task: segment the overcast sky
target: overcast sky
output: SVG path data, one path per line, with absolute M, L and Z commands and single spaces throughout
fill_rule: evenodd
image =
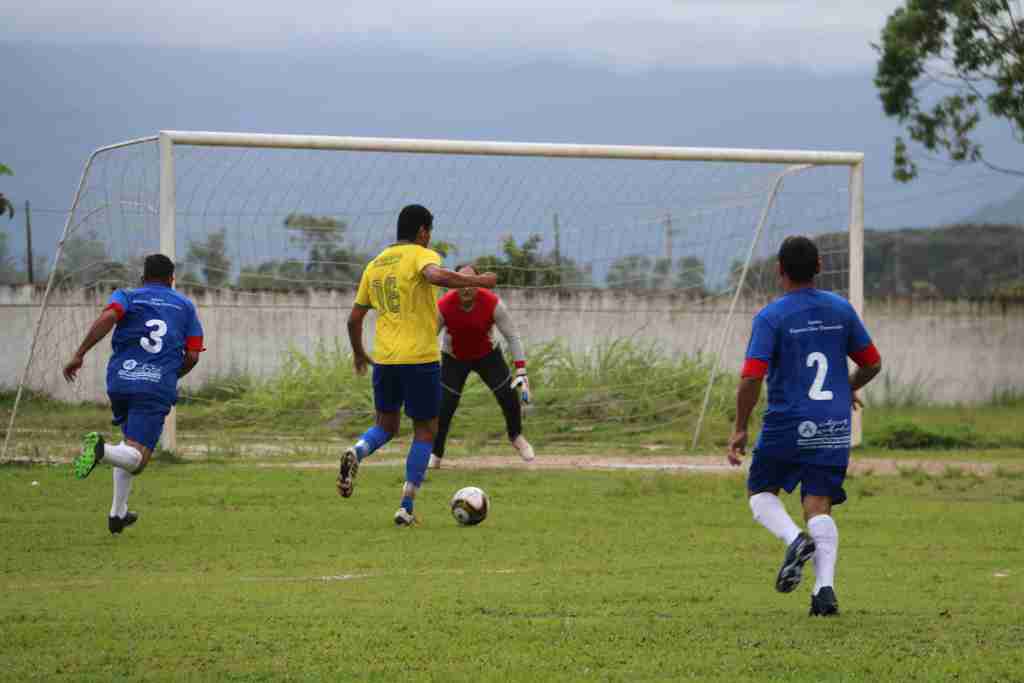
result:
M 8 94 L 1 112 L 0 160 L 16 171 L 0 183 L 4 195 L 32 203 L 40 243 L 54 244 L 84 160 L 98 146 L 167 129 L 184 129 L 635 144 L 855 150 L 866 153 L 867 216 L 870 227 L 928 226 L 953 221 L 1020 191 L 1019 178 L 987 173 L 977 166 L 955 170 L 922 157 L 922 178 L 909 185 L 896 185 L 891 178 L 892 141 L 901 128 L 883 115 L 872 79 L 877 56 L 870 46 L 900 0 L 688 0 L 591 0 L 495 2 L 484 0 L 293 0 L 284 3 L 232 0 L 187 2 L 162 0 L 42 0 L 18 3 L 0 0 L 0 64 Z M 995 161 L 1015 166 L 1019 150 L 1003 123 L 986 118 L 982 140 Z
M 617 67 L 743 65 L 798 65 L 815 70 L 869 68 L 876 58 L 869 44 L 877 39 L 886 18 L 901 2 L 894 0 L 654 0 L 567 0 L 552 8 L 547 0 L 496 1 L 492 0 L 294 0 L 282 3 L 264 3 L 242 0 L 184 2 L 164 0 L 43 0 L 0 6 L 0 41 L 106 42 L 215 47 L 231 49 L 323 47 L 327 45 L 399 45 L 418 50 L 501 60 L 520 60 L 539 57 L 608 64 Z

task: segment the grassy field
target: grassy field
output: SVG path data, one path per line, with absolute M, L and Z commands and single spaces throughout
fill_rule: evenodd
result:
M 837 589 L 844 614 L 836 620 L 808 619 L 808 585 L 785 597 L 771 587 L 784 549 L 750 519 L 741 474 L 689 475 L 633 471 L 447 470 L 433 472 L 416 506 L 424 524 L 411 530 L 393 528 L 408 432 L 362 468 L 355 498 L 343 502 L 334 492 L 332 467 L 342 447 L 369 424 L 369 380 L 354 377 L 344 353 L 324 351 L 311 357 L 294 356 L 279 375 L 263 381 L 224 377 L 184 396 L 179 408 L 179 452 L 163 452 L 136 483 L 131 505 L 143 518 L 119 538 L 105 531 L 111 484 L 106 466 L 85 482 L 73 481 L 65 464 L 82 432 L 109 426 L 109 410 L 100 404 L 61 404 L 36 396 L 25 403 L 14 435 L 19 463 L 0 464 L 2 552 L 0 556 L 0 680 L 623 680 L 1024 680 L 1024 546 L 1020 543 L 1024 493 L 1024 400 L 1010 393 L 981 406 L 931 406 L 915 400 L 869 405 L 858 461 L 898 460 L 894 475 L 858 474 L 849 481 L 850 502 L 837 511 L 841 542 Z M 526 418 L 526 432 L 545 461 L 578 455 L 627 457 L 633 461 L 686 454 L 720 460 L 732 418 L 733 377 L 720 378 L 700 447 L 688 449 L 708 367 L 699 360 L 669 360 L 643 348 L 621 343 L 580 358 L 553 347 L 530 354 L 537 403 Z M 471 379 L 454 426 L 449 456 L 509 455 L 499 412 L 485 387 Z M 444 505 L 455 488 L 479 484 L 492 495 L 493 514 L 480 528 L 459 528 Z M 0 392 L 0 424 L 6 426 L 13 397 Z M 994 464 L 982 477 L 959 463 Z M 931 476 L 910 461 L 938 462 Z M 308 460 L 324 468 L 275 467 Z
M 131 506 L 143 515 L 136 526 L 113 538 L 104 528 L 110 495 L 110 470 L 102 466 L 85 482 L 72 481 L 65 466 L 0 466 L 0 525 L 5 543 L 0 560 L 0 677 L 4 680 L 537 680 L 833 680 L 1024 680 L 1024 549 L 1021 542 L 1024 477 L 1008 470 L 986 478 L 960 474 L 856 477 L 849 483 L 850 501 L 837 511 L 841 540 L 837 589 L 843 614 L 833 621 L 808 618 L 809 581 L 790 596 L 772 590 L 782 545 L 750 519 L 740 476 L 607 472 L 434 471 L 416 506 L 424 524 L 411 530 L 391 526 L 402 472 L 398 467 L 363 467 L 354 498 L 344 501 L 335 496 L 332 471 L 233 465 L 155 463 L 137 480 Z M 493 515 L 478 528 L 459 528 L 444 507 L 450 492 L 467 483 L 481 485 L 492 495 Z
M 536 400 L 525 416 L 525 433 L 548 454 L 598 453 L 642 456 L 649 453 L 720 454 L 731 431 L 736 377 L 727 371 L 718 377 L 698 448 L 690 448 L 710 369 L 704 358 L 667 358 L 651 347 L 625 341 L 604 345 L 587 354 L 572 354 L 557 343 L 531 349 L 530 374 Z M 179 455 L 190 458 L 216 457 L 230 459 L 277 457 L 327 457 L 364 430 L 372 419 L 372 389 L 368 378 L 355 376 L 348 353 L 342 348 L 322 348 L 310 356 L 292 353 L 278 374 L 260 381 L 244 377 L 225 377 L 183 391 L 178 410 Z M 906 391 L 902 402 L 869 405 L 865 413 L 865 445 L 859 457 L 916 457 L 921 450 L 936 458 L 968 458 L 1012 461 L 1024 458 L 1024 433 L 1017 425 L 1024 408 L 1024 395 L 1005 391 L 986 405 L 938 406 L 923 404 L 913 391 Z M 103 405 L 59 403 L 40 396 L 30 396 L 21 406 L 14 439 L 17 457 L 39 461 L 64 457 L 85 431 L 107 429 L 110 411 Z M 453 453 L 503 452 L 505 440 L 503 419 L 489 390 L 474 375 L 467 384 L 452 430 Z M 14 393 L 0 391 L 0 428 L 6 428 Z

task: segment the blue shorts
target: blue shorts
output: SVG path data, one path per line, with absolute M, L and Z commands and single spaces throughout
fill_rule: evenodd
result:
M 792 492 L 798 483 L 801 485 L 801 498 L 808 495 L 830 497 L 833 505 L 838 505 L 844 502 L 848 496 L 842 486 L 846 476 L 847 466 L 819 465 L 772 457 L 760 456 L 755 452 L 752 459 L 748 477 L 748 491 L 755 493 L 783 488 L 788 493 Z
M 390 413 L 397 412 L 404 404 L 406 415 L 414 420 L 429 420 L 439 417 L 441 398 L 440 362 L 423 364 L 382 365 L 378 364 L 373 366 L 373 383 L 375 407 L 378 412 Z
M 149 395 L 129 394 L 109 394 L 113 416 L 112 424 L 121 428 L 125 438 L 133 440 L 151 450 L 155 449 L 162 432 L 165 418 L 171 410 L 171 404 L 161 399 Z

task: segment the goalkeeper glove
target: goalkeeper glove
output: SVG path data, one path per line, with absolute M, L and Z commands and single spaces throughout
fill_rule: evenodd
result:
M 511 383 L 511 388 L 519 393 L 520 399 L 524 404 L 529 404 L 531 399 L 530 392 L 529 383 L 526 371 L 525 366 L 520 366 L 516 368 L 515 377 Z

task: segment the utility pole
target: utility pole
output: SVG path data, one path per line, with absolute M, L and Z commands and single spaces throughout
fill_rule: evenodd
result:
M 31 225 L 30 212 L 30 202 L 26 199 L 25 206 L 26 247 L 27 273 L 29 285 L 34 284 L 34 272 Z
M 560 230 L 559 217 L 557 212 L 554 212 L 553 223 L 555 247 L 555 253 L 554 255 L 556 267 L 560 268 L 561 263 L 560 248 Z
M 670 271 L 673 261 L 673 241 L 674 233 L 671 212 L 667 212 L 665 220 L 665 249 Z

